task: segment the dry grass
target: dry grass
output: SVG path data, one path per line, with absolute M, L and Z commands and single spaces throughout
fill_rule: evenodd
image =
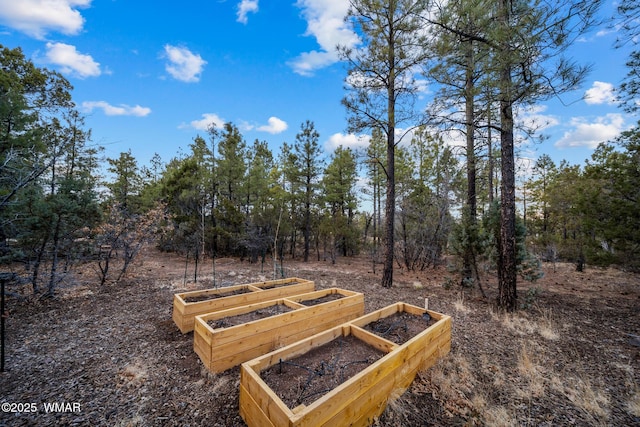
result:
M 457 416 L 470 421 L 471 425 L 509 426 L 530 424 L 536 418 L 530 414 L 544 402 L 563 400 L 564 404 L 574 408 L 589 425 L 599 425 L 606 424 L 611 412 L 611 401 L 606 391 L 573 362 L 573 356 L 557 354 L 551 344 L 559 341 L 562 337 L 559 320 L 550 308 L 544 309 L 536 308 L 531 310 L 505 314 L 495 312 L 490 309 L 484 318 L 492 325 L 487 328 L 504 337 L 500 340 L 493 340 L 489 335 L 487 346 L 495 345 L 495 352 L 513 353 L 513 365 L 505 364 L 503 359 L 494 358 L 490 352 L 482 351 L 475 355 L 466 352 L 462 354 L 454 352 L 430 370 L 429 381 L 433 395 L 453 418 Z M 467 314 L 473 311 L 459 295 L 453 303 L 459 321 L 468 321 Z M 635 391 L 626 404 L 627 411 L 634 416 L 640 415 L 640 393 Z M 630 386 L 634 378 L 634 370 L 630 365 L 617 367 L 628 375 Z M 558 357 L 572 362 L 568 365 L 562 363 L 556 364 Z M 504 396 L 510 396 L 511 404 L 505 404 Z
M 406 426 L 408 422 L 407 415 L 413 412 L 413 403 L 404 399 L 398 398 L 401 396 L 397 395 L 395 396 L 390 396 L 385 410 L 386 416 L 384 427 Z M 382 425 L 378 419 L 376 419 L 373 425 L 376 427 L 382 427 Z
M 491 378 L 491 385 L 497 389 L 504 387 L 507 379 L 505 374 L 501 367 L 497 364 L 485 354 L 480 356 L 480 366 L 482 366 L 484 370 L 486 370 L 488 374 Z
M 471 310 L 470 309 L 465 303 L 464 298 L 464 294 L 460 293 L 457 297 L 453 305 L 454 305 L 454 309 L 459 313 L 467 313 Z
M 506 329 L 515 333 L 520 336 L 530 336 L 536 334 L 547 340 L 555 341 L 559 339 L 559 333 L 555 322 L 553 313 L 551 309 L 539 309 L 530 313 L 526 312 L 508 313 L 504 314 L 491 311 L 491 315 L 494 320 L 500 320 L 502 324 Z
M 640 387 L 635 379 L 635 368 L 629 363 L 621 363 L 617 362 L 612 365 L 625 374 L 625 385 L 630 392 L 630 395 L 625 404 L 625 410 L 630 414 L 636 417 L 640 418 Z
M 139 383 L 143 382 L 147 379 L 148 375 L 147 369 L 140 363 L 136 361 L 136 362 L 126 365 L 120 373 L 120 377 L 125 380 L 134 383 Z
M 484 413 L 484 418 L 486 425 L 496 427 L 512 427 L 519 424 L 515 416 L 512 411 L 508 409 L 503 406 L 494 406 L 487 409 Z
M 636 417 L 640 417 L 640 391 L 636 390 L 633 394 L 629 400 L 626 405 L 627 411 L 632 415 Z
M 596 420 L 605 420 L 609 413 L 609 399 L 607 394 L 603 391 L 593 386 L 588 377 L 571 379 L 564 387 L 564 392 L 568 399 L 578 407 L 584 410 Z
M 545 309 L 539 309 L 540 317 L 538 323 L 538 334 L 545 339 L 553 341 L 558 340 L 560 336 L 558 331 L 556 325 L 555 317 L 551 308 Z
M 541 364 L 537 363 L 536 356 L 537 355 L 541 354 L 541 349 L 531 351 L 528 346 L 534 346 L 531 343 L 523 345 L 520 354 L 518 364 L 518 370 L 521 379 L 524 383 L 524 387 L 517 390 L 517 396 L 531 400 L 533 398 L 538 398 L 543 396 L 545 391 L 545 369 Z
M 445 411 L 451 415 L 459 415 L 470 416 L 474 407 L 472 399 L 478 381 L 472 370 L 470 363 L 464 355 L 456 354 L 450 354 L 448 357 L 438 363 L 429 370 L 430 382 L 432 386 L 432 393 L 437 400 L 444 403 Z
M 114 426 L 117 427 L 131 427 L 142 426 L 146 423 L 145 422 L 144 418 L 138 415 L 137 415 L 131 419 L 123 420 L 118 421 Z

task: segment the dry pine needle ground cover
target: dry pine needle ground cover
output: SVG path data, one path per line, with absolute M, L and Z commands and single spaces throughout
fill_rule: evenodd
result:
M 429 308 L 452 316 L 452 352 L 433 368 L 420 374 L 408 391 L 389 404 L 376 426 L 460 426 L 464 425 L 533 426 L 627 426 L 640 424 L 640 276 L 613 270 L 590 269 L 578 274 L 570 264 L 545 265 L 546 276 L 536 284 L 519 283 L 519 300 L 528 307 L 515 314 L 498 314 L 492 307 L 496 289 L 492 277 L 486 285 L 489 301 L 442 287 L 448 274 L 444 268 L 417 273 L 396 271 L 394 288 L 382 289 L 367 260 L 339 259 L 335 266 L 324 262 L 285 262 L 285 274 L 316 281 L 316 289 L 337 287 L 365 293 L 366 312 L 400 301 L 422 306 L 429 297 Z M 0 426 L 84 425 L 89 426 L 244 426 L 238 412 L 239 368 L 216 375 L 207 374 L 192 348 L 192 333 L 182 335 L 170 319 L 173 293 L 208 288 L 212 283 L 210 274 L 203 266 L 198 283 L 183 283 L 184 260 L 148 249 L 124 283 L 99 288 L 90 268 L 61 288 L 57 300 L 8 300 L 6 372 L 0 374 L 0 403 L 33 403 L 34 412 L 0 412 Z M 224 258 L 216 263 L 216 284 L 220 286 L 272 279 L 268 267 Z M 44 404 L 53 402 L 70 403 L 68 412 L 47 412 Z

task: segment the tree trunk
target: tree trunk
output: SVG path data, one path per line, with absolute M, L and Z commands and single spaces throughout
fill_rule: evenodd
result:
M 474 272 L 478 270 L 475 265 L 475 256 L 474 249 L 477 240 L 476 233 L 476 218 L 477 214 L 476 191 L 476 168 L 475 145 L 474 84 L 474 71 L 475 65 L 474 60 L 473 43 L 471 40 L 465 43 L 466 53 L 465 111 L 466 131 L 466 155 L 467 165 L 466 169 L 467 179 L 467 193 L 466 208 L 464 213 L 465 217 L 463 223 L 466 230 L 465 235 L 465 245 L 463 258 L 462 281 L 464 287 L 466 281 L 472 281 L 474 277 Z
M 305 203 L 305 213 L 304 236 L 303 234 L 304 240 L 304 248 L 303 261 L 307 263 L 309 259 L 310 247 L 311 223 L 311 208 L 309 198 L 310 197 L 308 193 L 309 191 L 310 182 L 308 179 L 307 188 L 307 200 Z
M 60 248 L 60 235 L 61 219 L 59 215 L 56 215 L 56 221 L 52 238 L 53 243 L 52 248 L 52 258 L 51 265 L 50 276 L 47 293 L 49 297 L 53 298 L 57 281 L 58 256 Z
M 489 102 L 489 106 L 487 109 L 487 134 L 488 170 L 488 201 L 489 205 L 492 205 L 494 201 L 494 181 L 493 154 L 492 139 L 491 108 Z
M 517 310 L 517 293 L 516 284 L 517 280 L 516 257 L 516 213 L 515 180 L 514 132 L 511 66 L 511 54 L 509 44 L 505 42 L 499 55 L 501 56 L 500 97 L 501 130 L 500 134 L 501 142 L 501 196 L 500 219 L 500 235 L 498 263 L 498 293 L 497 304 L 500 309 L 511 312 Z M 500 0 L 499 20 L 504 29 L 508 34 L 511 2 L 507 0 Z
M 502 169 L 500 223 L 500 250 L 498 260 L 498 274 L 499 284 L 498 307 L 507 311 L 515 311 L 517 307 L 517 296 L 516 283 L 517 279 L 516 258 L 516 245 L 515 176 L 514 145 L 512 108 L 510 103 L 501 107 L 502 112 L 501 151 L 501 165 Z
M 385 248 L 384 262 L 381 286 L 388 288 L 392 287 L 393 279 L 394 241 L 395 209 L 395 127 L 396 123 L 395 110 L 396 98 L 395 87 L 396 83 L 395 79 L 396 73 L 395 67 L 396 61 L 394 39 L 392 35 L 395 34 L 392 22 L 389 22 L 389 33 L 387 59 L 387 64 L 390 64 L 387 85 L 387 127 L 386 131 L 387 143 L 387 172 L 385 213 L 386 219 L 386 228 L 385 232 L 386 236 L 384 244 Z
M 394 242 L 395 205 L 395 175 L 394 154 L 395 144 L 393 131 L 388 134 L 387 151 L 387 179 L 386 194 L 385 213 L 386 227 L 385 232 L 384 251 L 385 249 L 382 280 L 381 285 L 387 288 L 392 287 L 393 279 Z
M 109 249 L 104 251 L 100 249 L 98 265 L 100 272 L 100 285 L 103 286 L 106 282 L 109 273 L 110 261 L 112 254 L 113 250 L 111 245 L 109 245 Z
M 43 238 L 42 243 L 39 250 L 36 257 L 33 268 L 32 281 L 33 293 L 36 294 L 40 292 L 39 285 L 39 280 L 40 280 L 39 276 L 41 264 L 44 257 L 45 250 L 49 240 L 49 232 L 47 232 L 46 237 Z

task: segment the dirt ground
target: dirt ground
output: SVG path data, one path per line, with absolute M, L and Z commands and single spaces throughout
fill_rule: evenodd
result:
M 376 426 L 434 426 L 513 425 L 640 426 L 640 276 L 613 269 L 590 269 L 578 274 L 570 264 L 545 265 L 545 277 L 536 283 L 519 283 L 519 299 L 524 308 L 515 314 L 499 314 L 492 308 L 496 292 L 495 277 L 485 283 L 488 299 L 444 287 L 449 274 L 444 267 L 417 273 L 396 271 L 393 289 L 379 287 L 380 269 L 373 275 L 371 264 L 363 260 L 339 259 L 337 263 L 285 261 L 284 274 L 314 280 L 318 289 L 337 287 L 365 293 L 366 313 L 398 301 L 424 306 L 427 297 L 430 309 L 453 316 L 451 353 L 434 367 L 420 374 L 408 391 L 388 405 Z M 239 368 L 215 375 L 207 373 L 193 349 L 192 333 L 182 335 L 171 319 L 172 297 L 175 292 L 208 288 L 212 286 L 212 264 L 202 264 L 197 284 L 190 265 L 185 283 L 185 260 L 149 248 L 124 282 L 100 288 L 90 268 L 61 288 L 57 299 L 7 300 L 5 373 L 0 373 L 0 426 L 46 426 L 56 425 L 103 426 L 244 426 L 238 411 Z M 216 261 L 216 286 L 273 279 L 273 266 L 222 259 Z

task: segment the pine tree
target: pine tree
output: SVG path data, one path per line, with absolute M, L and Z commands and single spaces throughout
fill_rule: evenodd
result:
M 466 198 L 462 211 L 460 237 L 463 251 L 460 255 L 462 259 L 461 283 L 466 286 L 477 282 L 481 279 L 477 274 L 478 268 L 476 264 L 478 240 L 477 206 L 478 202 L 478 157 L 479 145 L 477 136 L 481 125 L 489 129 L 489 125 L 480 123 L 484 114 L 491 107 L 483 108 L 477 99 L 482 90 L 482 61 L 487 55 L 487 47 L 477 41 L 476 37 L 481 37 L 483 28 L 491 24 L 487 12 L 488 2 L 481 1 L 449 1 L 437 12 L 436 27 L 437 40 L 435 44 L 438 58 L 428 75 L 439 82 L 441 86 L 430 112 L 433 121 L 448 129 L 458 129 L 464 134 L 466 141 L 464 156 L 466 163 Z M 491 101 L 487 100 L 489 106 Z
M 418 88 L 413 75 L 426 59 L 426 55 L 422 47 L 426 45 L 421 16 L 426 12 L 427 2 L 420 0 L 394 0 L 386 3 L 373 0 L 351 0 L 348 17 L 363 41 L 364 47 L 356 49 L 340 48 L 341 56 L 348 62 L 348 73 L 347 82 L 349 93 L 342 101 L 349 113 L 350 129 L 357 132 L 367 129 L 378 129 L 386 136 L 386 181 L 384 263 L 381 283 L 383 287 L 391 287 L 393 283 L 395 206 L 396 202 L 395 183 L 395 148 L 402 138 L 395 133 L 403 125 L 414 126 L 420 114 L 413 108 Z
M 312 232 L 312 209 L 314 204 L 316 204 L 318 184 L 322 167 L 321 150 L 318 142 L 319 134 L 315 129 L 313 122 L 307 120 L 301 127 L 301 131 L 296 136 L 296 140 L 294 147 L 296 157 L 299 167 L 299 180 L 304 192 L 303 196 L 303 231 L 304 245 L 303 259 L 306 263 L 309 258 L 311 234 Z
M 132 213 L 137 212 L 140 202 L 139 197 L 143 181 L 137 161 L 129 149 L 127 152 L 122 152 L 117 159 L 107 158 L 109 166 L 107 170 L 113 175 L 113 179 L 105 185 L 111 190 L 111 196 L 114 202 L 127 212 Z
M 355 229 L 354 219 L 358 205 L 355 190 L 357 171 L 357 165 L 355 156 L 351 149 L 340 146 L 334 152 L 324 173 L 322 180 L 323 197 L 326 211 L 325 218 L 325 230 L 330 242 L 330 251 L 332 262 L 335 263 L 337 250 L 344 256 L 356 253 L 357 249 L 358 234 Z
M 385 182 L 386 156 L 386 152 L 385 148 L 386 142 L 380 129 L 373 129 L 371 139 L 366 151 L 366 167 L 369 187 L 370 185 L 372 190 L 364 190 L 370 192 L 372 203 L 372 212 L 371 216 L 372 228 L 372 267 L 374 274 L 376 271 L 376 265 L 378 261 L 378 251 L 381 239 L 383 190 Z
M 1 258 L 8 260 L 12 258 L 11 250 L 4 244 L 8 238 L 14 238 L 20 226 L 14 219 L 22 216 L 23 207 L 20 193 L 24 191 L 32 196 L 38 192 L 37 181 L 50 167 L 52 162 L 56 157 L 51 152 L 48 139 L 52 129 L 60 124 L 60 118 L 74 108 L 70 92 L 72 88 L 69 82 L 58 73 L 36 67 L 32 61 L 26 59 L 20 48 L 10 49 L 0 45 L 0 244 L 2 248 Z
M 566 60 L 562 55 L 575 38 L 593 25 L 594 16 L 600 5 L 600 1 L 583 1 L 573 2 L 559 1 L 554 4 L 547 4 L 537 1 L 531 3 L 508 0 L 500 0 L 496 11 L 497 25 L 489 30 L 488 37 L 492 45 L 493 68 L 496 78 L 500 108 L 501 173 L 501 220 L 498 265 L 499 291 L 497 302 L 499 307 L 507 311 L 517 310 L 517 293 L 516 288 L 517 274 L 516 213 L 515 178 L 515 147 L 513 110 L 515 105 L 524 102 L 539 101 L 575 88 L 586 76 L 589 67 L 580 67 Z

